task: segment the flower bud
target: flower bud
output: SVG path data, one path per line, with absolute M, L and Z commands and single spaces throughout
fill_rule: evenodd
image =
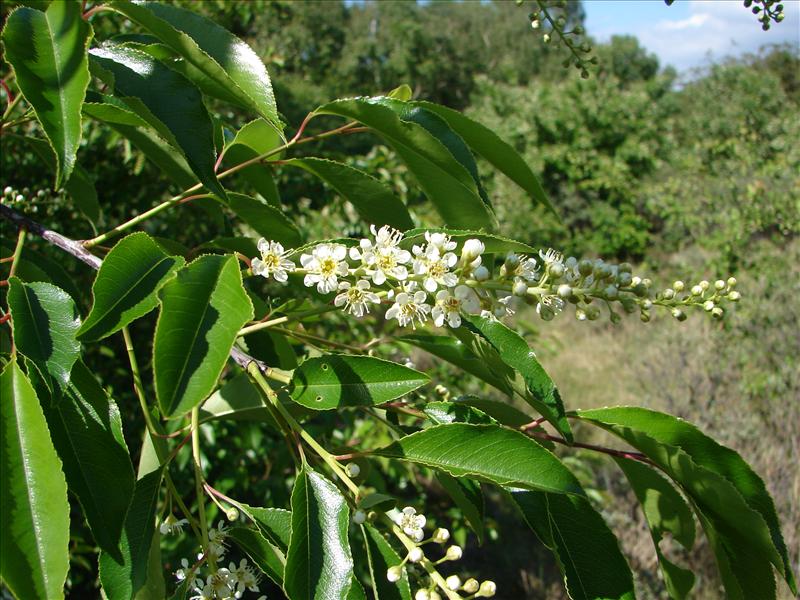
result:
M 490 275 L 488 270 L 485 266 L 481 265 L 476 268 L 473 273 L 474 279 L 478 281 L 484 281 L 488 280 Z
M 588 318 L 587 314 L 584 309 L 578 308 L 575 313 L 576 319 L 580 321 L 584 321 Z
M 712 309 L 711 313 L 713 317 L 719 319 L 723 317 L 724 312 L 722 308 L 720 307 L 714 307 L 716 308 Z
M 479 583 L 475 578 L 471 578 L 464 582 L 462 589 L 463 591 L 469 594 L 473 594 L 479 590 Z
M 457 591 L 461 586 L 461 582 L 460 578 L 456 575 L 452 575 L 446 578 L 445 584 L 447 588 L 452 591 Z
M 509 253 L 506 257 L 504 264 L 509 271 L 512 271 L 518 267 L 521 262 L 519 256 L 513 253 Z
M 25 199 L 23 195 L 22 194 L 18 194 L 15 199 L 15 201 L 19 203 L 24 201 Z
M 686 315 L 681 309 L 677 308 L 673 308 L 671 312 L 673 317 L 680 321 L 685 321 L 687 317 L 686 316 Z
M 705 291 L 709 289 L 710 285 L 710 283 L 706 280 L 702 280 L 699 284 L 699 285 L 703 291 Z
M 424 554 L 423 550 L 419 547 L 414 547 L 409 551 L 408 556 L 408 560 L 413 563 L 420 562 L 424 558 Z
M 561 284 L 557 289 L 557 293 L 561 298 L 566 299 L 570 297 L 572 293 L 572 286 L 565 284 Z
M 708 312 L 712 311 L 715 306 L 715 304 L 712 300 L 708 300 L 704 302 L 703 306 L 704 310 Z
M 716 280 L 714 286 L 716 290 L 723 290 L 726 286 L 725 282 L 722 280 Z
M 578 264 L 578 270 L 581 275 L 585 277 L 591 274 L 594 266 L 591 260 L 586 259 L 582 259 Z
M 439 528 L 434 531 L 432 538 L 433 541 L 438 544 L 443 544 L 447 542 L 450 537 L 450 533 L 448 529 L 444 528 Z
M 741 294 L 737 291 L 731 291 L 727 296 L 727 298 L 731 301 L 735 302 L 739 300 L 741 298 Z
M 621 287 L 629 287 L 632 283 L 632 278 L 630 274 L 631 273 L 623 272 L 618 275 L 617 281 Z
M 239 517 L 239 512 L 235 507 L 231 507 L 226 510 L 226 516 L 227 520 L 231 522 L 236 521 Z
M 12 195 L 14 190 L 13 189 L 11 186 L 6 186 L 3 191 L 3 194 L 6 196 L 10 196 Z
M 730 288 L 736 287 L 737 281 L 735 277 L 729 277 L 727 281 L 727 286 Z
M 444 386 L 440 384 L 438 384 L 435 388 L 434 390 L 436 394 L 443 397 L 448 395 L 449 393 L 448 389 Z
M 691 294 L 694 296 L 701 296 L 703 292 L 703 288 L 699 285 L 696 285 L 691 288 Z
M 526 282 L 522 280 L 517 280 L 514 284 L 512 288 L 512 293 L 517 296 L 525 296 L 527 293 L 527 287 L 528 287 Z
M 641 285 L 643 280 L 638 276 L 634 276 L 631 280 L 631 286 L 634 287 Z
M 392 566 L 387 570 L 387 574 L 386 576 L 388 581 L 394 583 L 400 580 L 402 576 L 402 568 L 399 566 Z
M 484 244 L 479 239 L 469 239 L 464 242 L 461 255 L 463 259 L 467 262 L 471 261 L 479 257 L 484 252 L 485 248 Z
M 460 546 L 454 545 L 448 547 L 445 556 L 446 560 L 455 561 L 459 560 L 462 556 L 463 552 Z
M 684 290 L 684 284 L 682 281 L 678 280 L 673 283 L 673 288 L 675 292 L 680 292 Z
M 367 519 L 367 514 L 362 510 L 358 509 L 354 512 L 352 520 L 356 524 L 363 524 Z
M 610 285 L 605 288 L 604 293 L 607 299 L 612 300 L 616 299 L 618 296 L 618 288 L 612 285 Z
M 645 323 L 648 323 L 651 319 L 651 314 L 650 312 L 646 310 L 642 310 L 640 314 L 640 320 Z
M 430 597 L 429 595 L 430 600 L 442 600 L 441 596 L 440 595 L 437 591 L 433 590 L 430 591 Z
M 480 588 L 476 595 L 478 597 L 493 597 L 496 592 L 496 585 L 493 581 L 487 580 L 480 584 Z
M 356 463 L 348 463 L 345 468 L 345 471 L 348 476 L 352 478 L 358 477 L 360 473 L 360 466 Z
M 564 266 L 560 263 L 556 262 L 549 265 L 548 271 L 552 276 L 557 278 L 563 276 L 564 272 Z
M 416 592 L 414 596 L 415 600 L 430 600 L 431 596 L 429 590 L 425 589 L 421 589 Z
M 545 44 L 549 44 L 551 37 L 549 34 L 544 34 L 542 39 Z

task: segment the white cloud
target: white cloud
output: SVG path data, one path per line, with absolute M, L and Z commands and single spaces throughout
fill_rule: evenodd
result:
M 762 31 L 756 16 L 743 6 L 742 0 L 689 0 L 689 17 L 680 19 L 661 19 L 635 32 L 644 46 L 657 54 L 663 64 L 670 64 L 681 70 L 703 65 L 708 59 L 717 60 L 727 56 L 757 51 L 762 45 L 788 42 L 800 45 L 800 1 L 788 0 L 784 2 L 785 21 L 773 25 L 769 32 Z

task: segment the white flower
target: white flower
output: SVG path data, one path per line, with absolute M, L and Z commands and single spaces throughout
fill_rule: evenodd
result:
M 428 247 L 438 249 L 440 254 L 443 255 L 447 252 L 454 250 L 458 244 L 454 241 L 453 242 L 448 234 L 441 232 L 433 232 L 425 231 L 425 238 L 428 243 Z
M 431 306 L 425 303 L 427 295 L 424 291 L 417 291 L 412 294 L 405 292 L 401 292 L 396 295 L 395 302 L 387 311 L 385 316 L 387 320 L 396 318 L 401 326 L 406 326 L 410 324 L 415 329 L 415 319 L 421 324 L 427 319 L 428 314 L 431 310 Z
M 260 275 L 266 278 L 272 277 L 277 281 L 284 283 L 288 280 L 288 272 L 294 271 L 295 267 L 294 263 L 285 257 L 292 251 L 284 249 L 280 243 L 262 238 L 258 242 L 258 248 L 261 253 L 261 258 L 253 258 L 251 265 L 252 270 L 255 275 Z
M 559 252 L 550 248 L 545 251 L 543 250 L 538 251 L 541 258 L 548 267 L 555 264 L 563 265 L 563 255 Z
M 324 294 L 337 290 L 338 276 L 344 276 L 348 274 L 348 265 L 345 259 L 347 255 L 347 248 L 340 244 L 323 243 L 314 247 L 311 254 L 301 254 L 300 263 L 307 272 L 303 283 L 308 287 L 316 285 L 318 292 Z
M 260 577 L 247 563 L 247 560 L 243 558 L 240 562 L 238 568 L 232 561 L 229 565 L 231 585 L 236 587 L 236 597 L 239 597 L 247 590 L 254 592 L 260 591 L 258 585 Z
M 175 572 L 176 581 L 181 582 L 190 577 L 189 585 L 194 588 L 203 588 L 203 581 L 198 577 L 197 572 L 191 570 L 188 560 L 186 558 L 182 558 L 180 563 L 182 567 Z
M 478 314 L 481 309 L 481 302 L 479 297 L 475 290 L 465 285 L 460 285 L 455 288 L 454 293 L 455 297 L 460 300 L 460 307 L 462 311 L 468 314 Z
M 225 568 L 220 568 L 214 573 L 208 576 L 202 593 L 206 594 L 209 589 L 211 593 L 211 598 L 226 599 L 233 597 L 234 593 L 232 582 L 231 574 L 229 570 Z
M 421 541 L 424 536 L 424 527 L 426 523 L 426 517 L 421 514 L 417 514 L 413 507 L 406 507 L 395 517 L 395 521 L 402 531 L 413 540 L 417 542 Z
M 350 257 L 354 260 L 361 260 L 362 264 L 367 267 L 368 273 L 376 285 L 382 285 L 389 276 L 401 281 L 407 279 L 409 270 L 405 266 L 411 259 L 411 253 L 398 247 L 403 235 L 402 233 L 388 226 L 384 226 L 377 232 L 373 224 L 371 230 L 376 239 L 374 244 L 369 239 L 361 239 L 359 248 L 350 248 Z
M 435 531 L 432 537 L 433 541 L 438 544 L 443 544 L 450 539 L 450 533 L 448 529 L 444 528 L 439 528 L 435 530 Z
M 434 292 L 437 288 L 439 284 L 448 287 L 454 287 L 458 281 L 458 277 L 449 270 L 457 264 L 457 258 L 455 254 L 450 251 L 440 255 L 440 251 L 437 247 L 429 245 L 424 251 L 421 247 L 415 245 L 414 252 L 416 256 L 413 263 L 414 274 L 424 276 L 423 283 L 423 287 L 429 292 Z
M 538 265 L 535 258 L 530 257 L 521 261 L 515 270 L 513 274 L 529 282 L 535 281 L 538 277 Z
M 436 303 L 432 310 L 432 315 L 435 325 L 439 327 L 443 327 L 446 318 L 451 328 L 458 328 L 461 324 L 461 300 L 455 296 L 451 294 L 449 290 L 440 290 L 436 295 Z
M 359 280 L 354 287 L 350 282 L 345 281 L 339 282 L 338 289 L 341 293 L 336 296 L 334 300 L 334 305 L 338 307 L 344 306 L 345 312 L 349 312 L 355 316 L 361 318 L 365 313 L 369 313 L 369 303 L 380 304 L 380 298 L 374 293 L 369 291 L 370 285 L 367 280 Z
M 518 310 L 521 301 L 519 297 L 500 291 L 498 294 L 497 304 L 494 308 L 494 314 L 497 318 L 501 318 L 515 314 L 516 310 Z
M 461 253 L 462 261 L 466 263 L 471 262 L 479 258 L 485 252 L 485 246 L 479 239 L 469 239 L 464 242 Z
M 163 535 L 168 535 L 181 533 L 184 525 L 188 524 L 188 520 L 184 519 L 177 520 L 171 513 L 159 526 L 160 533 Z

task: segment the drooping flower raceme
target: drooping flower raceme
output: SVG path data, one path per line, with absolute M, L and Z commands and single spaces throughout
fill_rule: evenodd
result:
M 513 314 L 526 304 L 534 306 L 542 320 L 551 320 L 569 304 L 575 305 L 575 318 L 592 321 L 601 316 L 599 305 L 608 307 L 612 322 L 621 318 L 613 309 L 615 304 L 628 313 L 639 311 L 642 321 L 649 321 L 652 309 L 658 306 L 666 308 L 679 320 L 686 319 L 685 308 L 697 306 L 717 318 L 723 316 L 722 302 L 739 300 L 739 292 L 734 290 L 735 279 L 719 280 L 712 286 L 707 282 L 684 288 L 683 283 L 653 294 L 650 279 L 632 276 L 630 264 L 609 264 L 601 260 L 566 258 L 554 249 L 541 249 L 536 257 L 511 252 L 504 257 L 484 256 L 487 246 L 478 238 L 466 238 L 461 245 L 445 232 L 428 231 L 423 234 L 425 243 L 411 245 L 401 232 L 388 226 L 376 228 L 373 224 L 370 238 L 364 238 L 348 250 L 342 243 L 322 242 L 301 255 L 299 268 L 289 259 L 296 254 L 274 241 L 259 240 L 260 257 L 252 260 L 252 273 L 286 283 L 291 272 L 303 276 L 303 283 L 323 294 L 338 292 L 332 304 L 357 317 L 362 317 L 385 299 L 389 305 L 385 318 L 416 329 L 430 319 L 436 327 L 461 327 L 464 314 L 480 314 L 487 318 L 501 319 Z

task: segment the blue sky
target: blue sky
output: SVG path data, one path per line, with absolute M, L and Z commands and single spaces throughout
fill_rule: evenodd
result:
M 638 38 L 644 47 L 658 55 L 663 66 L 669 64 L 681 71 L 706 64 L 710 58 L 716 60 L 727 56 L 756 51 L 763 44 L 789 42 L 800 45 L 800 0 L 787 0 L 783 1 L 786 17 L 782 23 L 773 25 L 771 31 L 763 32 L 756 17 L 742 6 L 742 0 L 677 0 L 669 7 L 661 0 L 584 0 L 584 7 L 587 15 L 586 26 L 589 33 L 598 40 L 605 41 L 615 34 L 632 34 Z

